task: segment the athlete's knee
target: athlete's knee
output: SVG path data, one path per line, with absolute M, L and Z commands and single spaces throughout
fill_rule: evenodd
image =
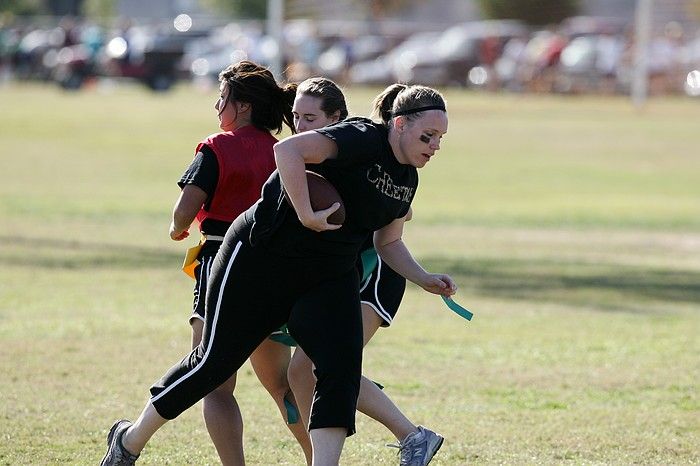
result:
M 290 362 L 287 373 L 287 378 L 289 383 L 292 388 L 308 383 L 310 379 L 314 382 L 313 367 L 311 360 L 306 356 L 299 357 L 295 355 Z
M 236 375 L 234 375 L 203 398 L 203 413 L 206 415 L 215 413 L 226 407 L 235 407 L 237 410 L 237 403 L 233 394 L 236 382 Z
M 279 404 L 283 403 L 286 395 L 290 392 L 290 385 L 285 375 L 284 377 L 277 377 L 272 380 L 268 379 L 264 384 L 265 388 L 273 399 Z
M 214 390 L 203 398 L 203 402 L 202 404 L 205 415 L 210 412 L 215 411 L 222 406 L 231 406 L 236 404 L 235 398 L 232 392 L 228 391 L 220 390 Z
M 208 429 L 221 429 L 223 425 L 236 430 L 242 432 L 243 428 L 243 422 L 239 407 L 235 398 L 232 393 L 217 392 L 215 391 L 206 396 L 203 400 L 202 407 L 202 414 Z
M 236 386 L 237 373 L 235 372 L 224 381 L 205 396 L 205 401 L 206 399 L 217 400 L 224 400 L 232 397 Z

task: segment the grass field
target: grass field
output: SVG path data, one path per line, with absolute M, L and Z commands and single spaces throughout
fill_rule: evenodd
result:
M 452 273 L 461 287 L 456 299 L 477 314 L 470 324 L 448 311 L 438 299 L 410 286 L 396 322 L 373 340 L 365 354 L 365 373 L 386 386 L 386 391 L 412 420 L 440 431 L 448 439 L 432 464 L 699 464 L 700 455 L 700 106 L 694 100 L 652 100 L 645 110 L 637 113 L 625 99 L 573 98 L 472 94 L 449 90 L 450 128 L 438 157 L 422 173 L 414 219 L 406 230 L 406 241 L 428 269 Z M 178 270 L 185 246 L 168 240 L 170 210 L 179 192 L 175 183 L 190 160 L 196 141 L 215 130 L 214 95 L 183 86 L 170 94 L 154 95 L 138 87 L 96 88 L 73 94 L 35 85 L 0 86 L 0 219 L 0 464 L 96 464 L 104 452 L 106 431 L 116 417 L 137 417 L 151 383 L 188 350 L 191 281 Z M 246 456 L 250 465 L 302 464 L 302 456 L 248 364 L 241 369 L 237 393 L 245 421 Z M 161 430 L 147 447 L 139 464 L 218 464 L 197 406 Z M 394 440 L 387 430 L 359 414 L 358 433 L 345 443 L 343 465 L 398 464 L 395 452 L 383 445 Z M 365 114 L 376 89 L 349 90 L 352 113 Z

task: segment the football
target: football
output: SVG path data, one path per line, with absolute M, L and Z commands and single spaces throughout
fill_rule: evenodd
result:
M 345 219 L 345 209 L 343 201 L 335 187 L 324 177 L 316 173 L 307 170 L 306 173 L 310 202 L 313 211 L 325 210 L 337 202 L 341 205 L 336 211 L 329 216 L 327 220 L 329 224 L 341 225 Z M 284 194 L 288 204 L 292 205 L 290 200 L 285 190 Z

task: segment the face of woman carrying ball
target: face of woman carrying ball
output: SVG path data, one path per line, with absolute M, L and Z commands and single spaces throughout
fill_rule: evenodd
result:
M 440 148 L 441 137 L 447 132 L 448 120 L 446 112 L 439 110 L 429 110 L 422 113 L 420 117 L 415 119 L 410 119 L 405 116 L 397 116 L 393 123 L 393 130 L 397 132 L 396 145 L 392 145 L 397 159 L 401 164 L 408 164 L 420 169 L 427 164 Z

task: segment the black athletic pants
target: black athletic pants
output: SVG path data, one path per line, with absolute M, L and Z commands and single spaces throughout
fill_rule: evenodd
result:
M 314 363 L 317 380 L 309 429 L 344 426 L 350 435 L 355 432 L 355 412 L 360 383 L 362 350 L 362 325 L 355 258 L 291 258 L 272 253 L 263 246 L 251 247 L 248 241 L 249 228 L 237 221 L 228 232 L 213 264 L 207 292 L 204 333 L 201 344 L 165 374 L 162 379 L 151 387 L 151 401 L 158 413 L 166 419 L 173 419 L 227 380 L 245 361 L 261 342 L 286 322 L 291 335 L 309 356 Z

